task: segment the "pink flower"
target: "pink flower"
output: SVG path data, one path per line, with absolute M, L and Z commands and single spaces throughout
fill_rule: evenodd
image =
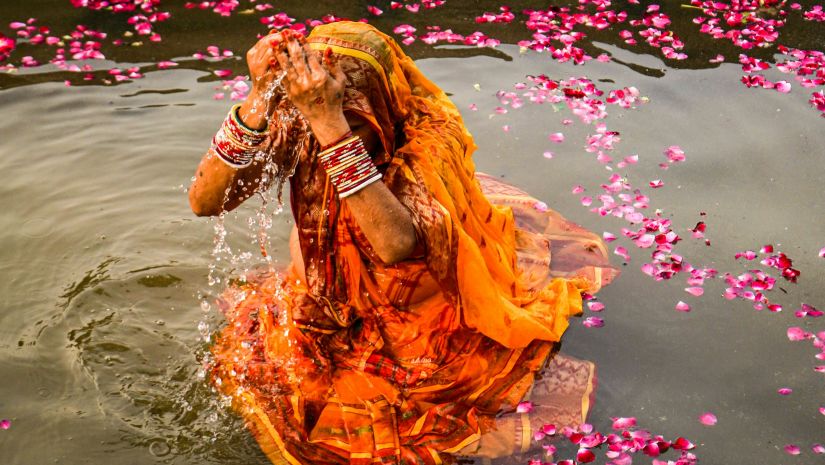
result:
M 701 424 L 708 426 L 712 426 L 716 424 L 717 422 L 717 418 L 714 414 L 710 412 L 707 412 L 700 415 L 699 420 Z
M 636 426 L 636 417 L 614 417 L 613 420 L 612 429 L 617 430 L 628 429 Z
M 790 341 L 799 341 L 807 339 L 813 336 L 809 333 L 805 332 L 802 328 L 798 327 L 789 327 L 787 330 L 787 336 Z
M 577 453 L 577 461 L 580 463 L 589 463 L 595 461 L 595 454 L 588 449 L 581 448 Z
M 694 296 L 698 297 L 704 294 L 704 290 L 702 287 L 694 286 L 692 287 L 685 288 L 685 291 Z
M 532 411 L 533 407 L 532 403 L 528 401 L 524 401 L 526 402 L 520 402 L 517 406 L 516 412 L 520 413 L 529 413 Z
M 586 304 L 591 312 L 599 312 L 603 311 L 605 307 L 603 303 L 595 301 L 591 301 Z
M 670 162 L 673 163 L 681 162 L 685 160 L 685 155 L 683 150 L 678 146 L 671 146 L 666 149 L 664 153 Z

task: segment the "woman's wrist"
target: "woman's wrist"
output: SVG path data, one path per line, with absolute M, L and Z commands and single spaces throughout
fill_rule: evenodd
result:
M 321 146 L 327 146 L 338 141 L 346 134 L 350 131 L 350 127 L 343 113 L 341 111 L 340 114 L 330 117 L 325 117 L 311 120 L 310 123 L 313 134 Z
M 251 93 L 245 101 L 241 105 L 238 111 L 238 116 L 242 124 L 250 129 L 258 131 L 265 129 L 267 125 L 266 114 L 266 107 L 264 102 L 253 93 Z

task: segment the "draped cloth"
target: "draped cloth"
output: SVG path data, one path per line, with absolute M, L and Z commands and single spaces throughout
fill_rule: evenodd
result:
M 615 276 L 601 239 L 560 216 L 523 191 L 476 172 L 471 156 L 475 146 L 456 108 L 439 88 L 427 79 L 391 38 L 363 23 L 341 22 L 316 27 L 307 40 L 316 51 L 331 47 L 347 75 L 344 109 L 362 116 L 379 136 L 381 146 L 372 154 L 387 187 L 410 212 L 419 245 L 410 258 L 392 266 L 383 263 L 316 161 L 318 145 L 299 118 L 271 118 L 271 157 L 277 161 L 296 166 L 290 180 L 290 197 L 305 268 L 305 281 L 291 268 L 283 273 L 251 273 L 244 282 L 229 287 L 219 301 L 228 321 L 213 347 L 213 381 L 229 397 L 272 462 L 297 465 L 361 463 L 434 464 L 453 461 L 458 455 L 497 457 L 528 450 L 531 430 L 544 421 L 573 425 L 584 422 L 596 379 L 592 364 L 555 354 L 570 317 L 582 313 L 582 293 L 594 293 Z M 514 414 L 517 403 L 529 398 L 536 408 L 531 416 Z M 285 110 L 288 101 L 280 99 L 276 111 Z

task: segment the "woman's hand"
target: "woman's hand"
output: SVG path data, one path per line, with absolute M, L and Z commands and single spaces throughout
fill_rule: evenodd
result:
M 294 33 L 285 33 L 285 44 L 275 49 L 275 57 L 281 69 L 287 70 L 284 82 L 289 99 L 310 123 L 313 133 L 321 145 L 333 143 L 350 130 L 344 115 L 342 106 L 345 83 L 345 76 L 338 63 L 332 59 L 331 49 L 324 54 L 324 65 L 321 64 L 321 57 L 306 45 L 302 45 L 296 38 Z
M 262 37 L 248 52 L 246 56 L 252 86 L 249 95 L 242 105 L 239 112 L 241 118 L 245 125 L 253 129 L 260 130 L 266 128 L 266 114 L 269 104 L 265 96 L 280 71 L 278 64 L 275 58 L 274 51 L 284 39 L 284 33 L 279 32 Z

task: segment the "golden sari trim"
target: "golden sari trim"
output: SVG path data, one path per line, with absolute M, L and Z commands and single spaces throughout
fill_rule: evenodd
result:
M 585 392 L 582 399 L 582 424 L 586 422 L 586 419 L 589 412 L 590 406 L 590 398 L 593 391 L 594 385 L 595 366 L 593 363 L 589 363 L 589 371 L 587 383 Z
M 379 74 L 387 90 L 390 89 L 386 74 L 385 73 L 383 68 L 373 56 L 363 51 L 345 47 L 339 45 L 313 42 L 309 42 L 309 47 L 315 50 L 323 51 L 329 48 L 335 53 L 354 57 L 363 60 L 372 66 Z
M 293 456 L 287 451 L 283 441 L 279 434 L 270 421 L 266 414 L 257 404 L 251 394 L 245 392 L 241 395 L 246 403 L 251 407 L 253 411 L 267 430 L 280 450 L 284 458 L 293 465 L 305 465 Z

